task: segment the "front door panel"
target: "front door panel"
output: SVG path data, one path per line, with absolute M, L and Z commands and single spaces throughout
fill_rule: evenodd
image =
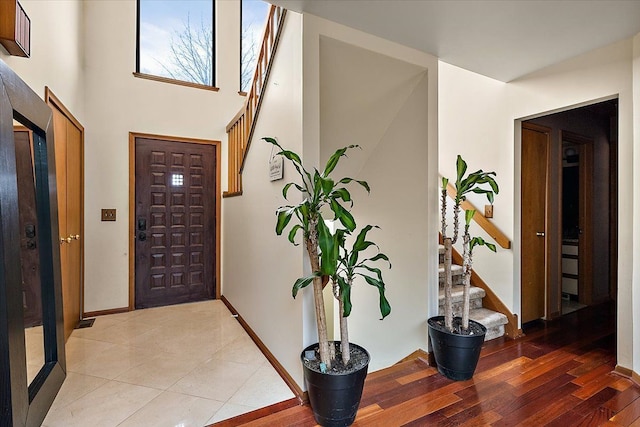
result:
M 213 145 L 178 142 L 158 139 L 136 138 L 136 188 L 135 231 L 136 235 L 135 252 L 135 308 L 143 308 L 210 299 L 214 297 L 215 281 L 215 181 L 216 153 Z

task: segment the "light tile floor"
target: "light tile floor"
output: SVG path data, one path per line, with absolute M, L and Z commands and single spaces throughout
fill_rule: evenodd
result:
M 44 422 L 45 427 L 87 427 L 130 427 L 159 426 L 201 427 L 246 412 L 294 397 L 292 392 L 222 302 L 216 300 L 203 302 L 140 310 L 119 314 L 97 317 L 93 327 L 75 330 L 67 343 L 67 377 Z

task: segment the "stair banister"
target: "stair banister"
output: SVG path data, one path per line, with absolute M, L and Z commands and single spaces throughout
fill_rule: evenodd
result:
M 250 144 L 256 120 L 262 100 L 262 96 L 271 67 L 273 57 L 277 48 L 283 22 L 287 9 L 272 5 L 270 9 L 254 74 L 250 90 L 244 105 L 241 109 L 226 127 L 229 145 L 228 150 L 228 191 L 223 193 L 223 198 L 242 195 L 242 183 L 241 174 Z

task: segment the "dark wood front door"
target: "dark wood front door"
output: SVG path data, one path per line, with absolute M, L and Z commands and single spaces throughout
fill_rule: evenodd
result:
M 522 127 L 521 175 L 521 315 L 522 324 L 545 316 L 547 275 L 546 257 L 547 247 L 547 223 L 546 218 L 547 212 L 548 160 L 550 140 L 550 129 L 523 122 Z
M 143 308 L 210 299 L 215 297 L 216 197 L 216 147 L 212 145 L 140 137 L 136 137 L 135 145 L 135 308 Z

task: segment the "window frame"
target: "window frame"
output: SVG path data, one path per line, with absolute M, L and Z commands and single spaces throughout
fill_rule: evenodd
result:
M 135 70 L 132 74 L 136 77 L 154 81 L 162 82 L 212 91 L 216 92 L 220 90 L 216 85 L 216 61 L 217 57 L 216 46 L 216 0 L 210 0 L 212 6 L 211 10 L 212 16 L 212 50 L 211 54 L 212 58 L 212 85 L 207 85 L 189 81 L 181 80 L 153 74 L 143 73 L 140 70 L 140 58 L 141 54 L 140 50 L 141 4 L 141 0 L 136 0 L 136 47 Z

